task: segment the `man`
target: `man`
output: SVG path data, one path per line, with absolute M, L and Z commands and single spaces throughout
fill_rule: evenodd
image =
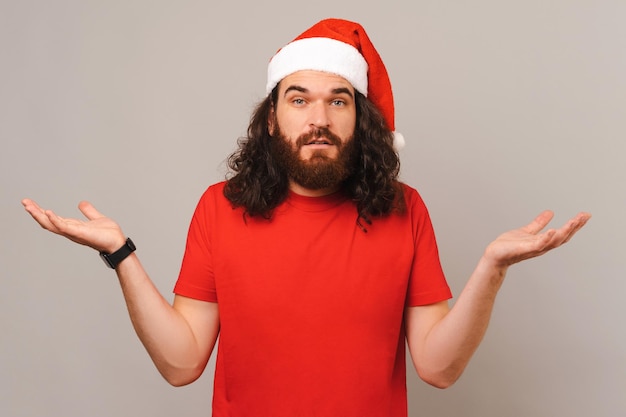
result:
M 78 206 L 88 221 L 63 218 L 29 200 L 22 201 L 26 209 L 43 228 L 100 251 L 106 262 L 117 271 L 135 330 L 164 378 L 175 386 L 191 383 L 201 375 L 220 335 L 214 385 L 213 416 L 406 416 L 405 340 L 419 377 L 434 386 L 445 388 L 457 381 L 485 333 L 498 290 L 510 265 L 542 254 L 567 242 L 591 217 L 583 212 L 559 228 L 541 233 L 553 215 L 546 211 L 525 227 L 505 233 L 489 245 L 452 309 L 447 304 L 451 294 L 445 281 L 428 212 L 417 191 L 398 181 L 399 161 L 395 148 L 401 146 L 401 135 L 395 133 L 392 91 L 385 67 L 361 25 L 341 19 L 322 20 L 276 53 L 268 67 L 267 97 L 254 112 L 247 137 L 229 160 L 232 174 L 227 181 L 209 187 L 200 200 L 193 217 L 172 306 L 157 291 L 134 253 L 135 246 L 115 223 L 84 201 Z

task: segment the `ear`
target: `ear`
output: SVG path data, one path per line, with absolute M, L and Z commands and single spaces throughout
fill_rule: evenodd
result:
M 272 137 L 274 134 L 276 116 L 275 115 L 275 108 L 273 103 L 272 102 L 268 116 L 267 123 L 268 132 L 269 132 Z

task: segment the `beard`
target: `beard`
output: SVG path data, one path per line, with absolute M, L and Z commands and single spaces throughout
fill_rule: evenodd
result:
M 288 176 L 292 181 L 305 188 L 312 190 L 317 190 L 336 187 L 346 180 L 354 170 L 354 166 L 356 159 L 355 142 L 353 136 L 344 142 L 327 128 L 319 128 L 300 136 L 293 145 L 281 132 L 275 119 L 276 132 L 272 136 L 270 145 L 272 153 L 278 165 Z M 338 149 L 336 157 L 329 157 L 324 150 L 314 150 L 309 158 L 305 160 L 300 157 L 301 148 L 312 140 L 323 137 Z

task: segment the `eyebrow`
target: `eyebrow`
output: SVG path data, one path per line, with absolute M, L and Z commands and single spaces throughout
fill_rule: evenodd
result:
M 309 93 L 308 89 L 304 87 L 296 85 L 291 85 L 285 90 L 284 95 L 285 97 L 289 91 L 297 91 L 303 93 Z M 350 98 L 354 98 L 353 94 L 348 88 L 344 87 L 339 87 L 341 88 L 336 88 L 332 90 L 331 91 L 332 94 L 345 94 L 349 96 Z

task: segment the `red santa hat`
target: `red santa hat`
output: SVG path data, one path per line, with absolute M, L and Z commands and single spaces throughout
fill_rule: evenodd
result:
M 372 101 L 382 114 L 388 127 L 394 134 L 394 147 L 398 150 L 404 146 L 404 137 L 395 130 L 393 94 L 388 74 L 383 62 L 361 25 L 357 23 L 340 19 L 325 19 L 315 24 L 278 51 L 269 62 L 266 90 L 268 95 L 284 77 L 301 70 L 316 70 L 339 75 L 351 83 L 354 88 Z

